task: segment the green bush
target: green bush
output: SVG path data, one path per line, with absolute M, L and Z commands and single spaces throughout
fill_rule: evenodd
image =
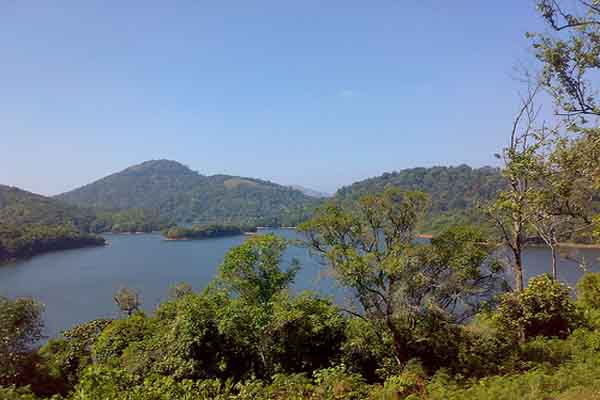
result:
M 147 317 L 142 313 L 137 313 L 129 318 L 113 321 L 106 327 L 95 341 L 92 348 L 92 356 L 97 363 L 111 365 L 115 366 L 119 364 L 119 359 L 130 344 L 143 340 L 153 333 L 153 319 Z
M 17 388 L 12 386 L 10 387 L 0 387 L 0 399 L 5 400 L 38 400 L 38 398 L 28 387 L 22 388 Z M 58 400 L 58 396 L 56 399 Z
M 33 378 L 35 355 L 32 351 L 32 346 L 42 338 L 43 321 L 42 316 L 43 306 L 38 302 L 29 298 L 18 298 L 13 300 L 0 296 L 0 385 L 23 385 Z
M 77 382 L 83 370 L 92 363 L 91 348 L 98 337 L 111 321 L 104 319 L 98 319 L 82 324 L 76 326 L 62 333 L 64 338 L 51 339 L 40 349 L 39 354 L 49 375 L 54 378 L 61 381 L 68 388 L 74 386 Z
M 577 284 L 577 298 L 583 307 L 596 310 L 600 310 L 600 273 L 585 273 Z
M 529 282 L 528 287 L 520 293 L 510 293 L 503 296 L 494 317 L 495 321 L 506 334 L 518 334 L 523 340 L 539 336 L 566 338 L 581 322 L 581 317 L 577 311 L 576 307 L 570 296 L 570 289 L 546 274 L 532 278 Z

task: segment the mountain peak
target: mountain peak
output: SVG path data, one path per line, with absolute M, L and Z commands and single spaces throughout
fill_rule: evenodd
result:
M 198 173 L 192 170 L 187 166 L 179 162 L 173 160 L 163 159 L 156 160 L 149 160 L 133 166 L 129 167 L 122 172 L 127 173 L 146 173 L 150 172 L 155 173 L 182 174 L 192 174 L 197 175 Z

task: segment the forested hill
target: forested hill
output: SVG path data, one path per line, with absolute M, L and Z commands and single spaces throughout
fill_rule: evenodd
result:
M 152 160 L 129 168 L 67 193 L 59 195 L 57 199 L 73 204 L 117 210 L 123 210 L 133 208 L 156 209 L 163 216 L 179 222 L 214 223 L 239 223 L 292 224 L 305 217 L 318 201 L 297 190 L 284 186 L 261 180 L 224 175 L 204 176 L 175 161 L 163 160 Z
M 415 168 L 402 170 L 397 172 L 385 173 L 380 176 L 367 179 L 339 189 L 336 194 L 337 198 L 342 199 L 357 198 L 368 193 L 377 193 L 390 186 L 397 187 L 408 190 L 422 191 L 430 195 L 432 211 L 437 212 L 471 208 L 477 201 L 492 199 L 505 186 L 505 181 L 498 168 L 484 167 L 475 169 L 465 165 L 454 166 L 446 167 L 439 166 L 428 168 Z
M 91 224 L 96 218 L 96 213 L 90 209 L 67 204 L 51 198 L 25 191 L 15 187 L 0 185 L 0 224 L 7 224 L 16 225 L 33 224 L 51 226 L 67 225 L 73 226 L 83 231 L 88 231 Z
M 356 199 L 365 194 L 381 192 L 387 187 L 397 187 L 407 190 L 423 191 L 429 195 L 431 200 L 430 211 L 423 225 L 423 230 L 430 233 L 436 233 L 451 225 L 468 222 L 473 223 L 482 223 L 481 218 L 474 209 L 478 202 L 485 202 L 493 199 L 498 192 L 504 188 L 505 181 L 501 174 L 499 169 L 490 167 L 472 168 L 466 165 L 448 167 L 414 168 L 384 174 L 380 176 L 367 179 L 342 188 L 337 191 L 335 198 L 342 201 L 347 201 Z

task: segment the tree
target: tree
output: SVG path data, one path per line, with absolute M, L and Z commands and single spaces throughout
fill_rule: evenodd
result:
M 238 295 L 247 302 L 254 303 L 267 303 L 273 295 L 286 288 L 293 282 L 299 268 L 298 261 L 294 259 L 286 269 L 282 269 L 283 253 L 288 244 L 283 238 L 270 234 L 252 236 L 241 245 L 228 252 L 219 268 L 219 274 L 217 280 L 221 285 Z
M 62 333 L 63 338 L 50 339 L 40 350 L 39 353 L 50 375 L 56 379 L 64 386 L 63 391 L 67 391 L 77 384 L 85 368 L 92 364 L 92 346 L 103 331 L 111 322 L 111 320 L 105 319 L 97 319 L 76 326 Z
M 336 309 L 329 301 L 315 298 L 307 294 L 292 298 L 287 291 L 293 282 L 299 267 L 297 260 L 292 260 L 285 268 L 283 254 L 287 246 L 285 239 L 270 234 L 250 237 L 245 243 L 229 251 L 219 269 L 217 283 L 237 296 L 218 311 L 219 329 L 221 334 L 233 341 L 235 348 L 244 348 L 249 359 L 250 369 L 258 376 L 270 377 L 274 373 L 283 371 L 294 372 L 309 372 L 319 367 L 326 367 L 331 358 L 340 351 L 339 344 L 342 340 L 345 322 Z
M 113 298 L 118 307 L 121 312 L 126 314 L 127 316 L 131 316 L 134 312 L 138 311 L 142 303 L 138 292 L 132 289 L 128 288 L 121 288 L 116 293 Z
M 463 320 L 474 312 L 484 299 L 488 299 L 500 289 L 500 266 L 489 257 L 493 247 L 475 230 L 468 228 L 457 229 L 440 236 L 429 245 L 415 244 L 415 228 L 427 205 L 427 197 L 421 192 L 404 192 L 395 188 L 391 188 L 378 195 L 365 196 L 349 208 L 331 202 L 319 210 L 313 218 L 298 229 L 307 236 L 307 245 L 324 258 L 341 284 L 351 289 L 359 303 L 362 311 L 344 310 L 370 324 L 382 342 L 391 336 L 396 363 L 401 367 L 410 359 L 413 346 L 428 334 L 416 338 L 418 329 L 423 332 L 434 330 L 445 323 Z
M 541 83 L 554 100 L 556 114 L 563 119 L 569 136 L 564 141 L 562 155 L 570 160 L 573 170 L 577 171 L 578 176 L 587 179 L 587 190 L 594 186 L 596 190 L 600 190 L 600 131 L 598 124 L 600 113 L 600 104 L 598 98 L 598 84 L 597 75 L 600 70 L 600 3 L 596 0 L 578 0 L 568 3 L 557 0 L 537 0 L 537 7 L 543 19 L 552 30 L 549 32 L 528 34 L 532 41 L 536 56 L 542 65 Z
M 556 336 L 565 338 L 578 326 L 579 318 L 576 307 L 570 296 L 570 288 L 557 281 L 549 275 L 545 274 L 531 279 L 527 288 L 522 292 L 505 294 L 494 316 L 494 321 L 508 334 L 515 334 L 522 340 L 532 338 L 536 336 Z
M 541 208 L 534 206 L 535 190 L 545 185 L 544 151 L 551 144 L 546 126 L 539 127 L 535 125 L 539 110 L 535 105 L 535 98 L 542 86 L 534 82 L 533 86 L 528 86 L 527 95 L 522 98 L 522 104 L 513 122 L 508 146 L 497 157 L 503 160 L 504 165 L 502 172 L 508 183 L 508 187 L 498 194 L 497 198 L 491 205 L 486 207 L 486 211 L 498 229 L 502 242 L 509 250 L 511 254 L 511 267 L 514 278 L 514 287 L 517 292 L 522 292 L 524 284 L 523 249 L 529 237 L 532 223 Z M 543 225 L 540 219 L 539 227 Z
M 23 383 L 24 375 L 31 371 L 32 367 L 29 362 L 31 356 L 32 345 L 42 339 L 43 322 L 42 317 L 43 306 L 35 300 L 28 298 L 19 298 L 12 300 L 0 296 L 0 385 L 10 385 Z
M 558 114 L 578 123 L 585 122 L 587 117 L 600 116 L 600 105 L 595 97 L 597 93 L 593 84 L 595 75 L 600 68 L 600 3 L 596 0 L 577 0 L 570 4 L 575 7 L 568 9 L 558 0 L 537 0 L 537 7 L 544 20 L 552 29 L 554 33 L 530 34 L 537 57 L 543 64 L 542 83 L 554 98 Z
M 540 158 L 536 176 L 533 183 L 533 188 L 529 194 L 530 223 L 538 235 L 551 250 L 552 258 L 552 276 L 558 280 L 557 260 L 558 256 L 558 248 L 560 241 L 575 239 L 580 240 L 585 236 L 589 237 L 592 229 L 593 221 L 595 191 L 589 175 L 582 173 L 581 159 L 573 147 L 573 143 L 567 139 L 557 135 L 551 145 L 551 150 L 548 155 Z
M 189 294 L 193 293 L 193 290 L 192 285 L 186 282 L 182 282 L 172 286 L 169 290 L 169 297 L 174 300 L 178 299 Z

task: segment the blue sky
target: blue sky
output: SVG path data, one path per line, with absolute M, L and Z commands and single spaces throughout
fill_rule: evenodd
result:
M 504 145 L 518 101 L 519 84 L 511 77 L 515 64 L 532 62 L 524 32 L 543 29 L 530 0 L 485 1 L 465 0 L 298 1 L 55 1 L 35 2 L 0 0 L 0 182 L 44 194 L 60 193 L 148 159 L 167 158 L 179 161 L 204 174 L 224 173 L 268 179 L 281 184 L 297 184 L 328 192 L 357 180 L 408 167 L 467 163 L 476 167 L 495 163 L 493 155 Z

